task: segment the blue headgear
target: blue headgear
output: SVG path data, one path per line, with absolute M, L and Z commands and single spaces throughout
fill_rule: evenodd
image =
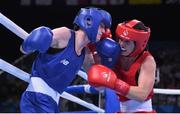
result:
M 104 10 L 100 10 L 102 15 L 103 15 L 103 20 L 106 25 L 105 24 L 106 28 L 110 28 L 112 24 L 112 20 L 111 16 L 108 12 Z
M 112 21 L 111 16 L 107 11 L 100 9 L 91 7 L 89 8 L 81 8 L 81 9 L 78 14 L 77 14 L 73 23 L 77 25 L 86 32 L 87 36 L 91 43 L 95 43 L 99 25 L 102 23 L 104 23 L 106 28 L 110 28 L 111 26 Z

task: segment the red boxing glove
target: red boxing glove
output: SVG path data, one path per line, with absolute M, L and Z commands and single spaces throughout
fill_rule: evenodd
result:
M 102 34 L 101 39 L 108 38 L 112 38 L 111 30 L 110 29 L 106 29 L 105 31 L 106 32 Z
M 119 79 L 117 79 L 117 77 L 115 73 L 110 69 L 102 65 L 93 65 L 88 71 L 88 83 L 93 86 L 103 86 L 108 87 L 114 90 L 120 94 L 126 96 L 129 90 L 130 86 L 125 82 Z
M 88 71 L 88 81 L 90 85 L 97 86 L 105 86 L 110 88 L 114 88 L 115 84 L 114 86 L 117 76 L 116 78 L 116 74 L 108 68 L 102 65 L 93 65 Z

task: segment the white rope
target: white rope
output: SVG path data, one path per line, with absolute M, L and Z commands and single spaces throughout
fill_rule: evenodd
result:
M 88 77 L 86 72 L 79 70 L 77 74 L 85 80 L 87 80 L 87 76 Z
M 88 103 L 70 94 L 66 92 L 63 92 L 61 95 L 62 97 L 68 99 L 66 98 L 71 98 L 71 102 L 72 101 L 85 107 L 98 112 L 102 113 L 106 112 L 104 110 L 94 105 L 95 104 Z
M 154 93 L 156 94 L 160 94 L 173 95 L 180 95 L 180 89 L 164 89 L 154 88 Z M 79 71 L 78 74 L 79 76 L 86 80 L 87 80 L 87 73 L 83 71 Z
M 14 76 L 15 76 L 20 79 L 24 81 L 29 82 L 30 76 L 31 75 L 18 68 L 5 61 L 1 59 L 0 60 L 0 69 L 9 73 L 13 75 Z
M 173 95 L 180 95 L 180 89 L 164 89 L 154 88 L 154 93 L 156 94 L 160 94 Z M 83 71 L 79 71 L 78 74 L 79 76 L 86 80 L 87 80 L 87 73 Z
M 155 88 L 154 91 L 155 94 L 160 94 L 173 95 L 180 95 L 180 89 L 161 89 Z
M 29 55 L 24 55 L 14 61 L 12 64 L 13 65 L 15 65 L 21 61 Z M 0 70 L 0 75 L 4 73 L 3 69 L 1 72 Z M 3 61 L 5 60 L 0 60 Z
M 12 21 L 1 13 L 0 14 L 0 23 L 12 32 L 18 36 L 23 39 L 25 39 L 29 34 L 24 30 Z
M 10 73 L 11 74 L 13 75 L 11 76 L 15 76 L 20 79 L 24 81 L 29 82 L 30 76 L 31 75 L 18 68 L 5 61 L 1 59 L 0 60 L 0 69 L 5 71 L 6 72 Z M 103 113 L 104 112 L 105 112 L 104 110 L 90 103 L 88 103 L 84 101 L 79 98 L 72 95 L 66 92 L 63 92 L 60 96 L 63 98 L 67 99 L 71 101 L 79 104 L 85 107 L 95 111 Z

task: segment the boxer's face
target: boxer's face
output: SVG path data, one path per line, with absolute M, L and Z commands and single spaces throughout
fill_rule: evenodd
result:
M 130 55 L 134 50 L 135 48 L 135 42 L 133 41 L 128 40 L 121 38 L 117 38 L 119 39 L 119 43 L 122 49 L 122 51 L 121 55 L 126 56 Z
M 96 42 L 98 42 L 100 39 L 103 33 L 105 33 L 105 26 L 102 22 L 99 26 L 96 38 Z

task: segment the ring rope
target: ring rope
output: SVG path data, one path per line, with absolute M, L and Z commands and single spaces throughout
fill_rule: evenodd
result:
M 11 76 L 15 76 L 20 79 L 24 81 L 29 82 L 30 76 L 30 74 L 25 72 L 22 70 L 16 67 L 5 61 L 1 59 L 0 60 L 0 69 L 5 71 L 6 72 L 10 73 L 11 74 L 13 75 Z M 61 96 L 63 98 L 67 99 L 71 101 L 79 104 L 89 109 L 99 112 L 104 113 L 102 112 L 106 112 L 104 110 L 96 106 L 95 105 L 84 101 L 79 98 L 72 95 L 66 92 L 64 92 L 61 94 L 58 95 Z

